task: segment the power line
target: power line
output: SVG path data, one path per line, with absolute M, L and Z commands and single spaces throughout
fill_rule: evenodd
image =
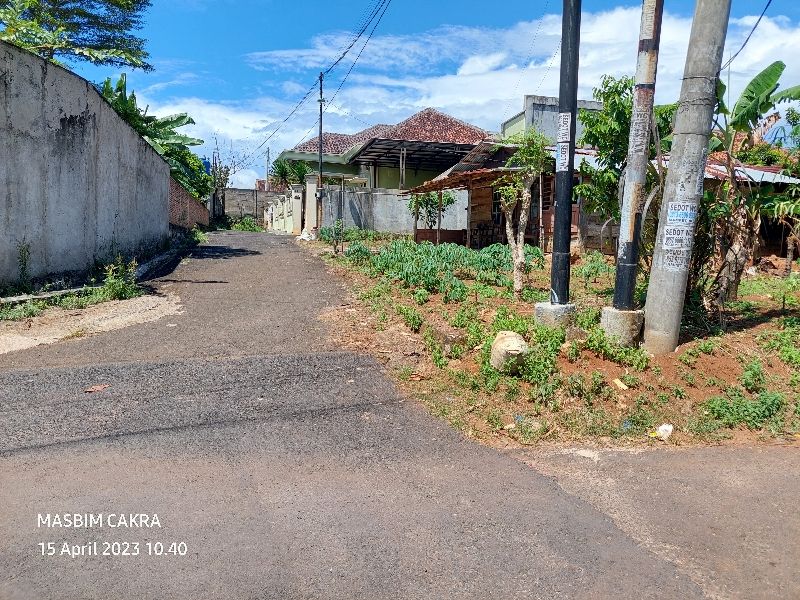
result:
M 348 46 L 343 50 L 341 54 L 328 69 L 323 72 L 326 74 L 330 73 L 355 45 L 360 38 L 361 38 L 368 27 L 387 0 L 378 0 L 369 15 L 369 17 L 361 26 Z
M 327 112 L 328 108 L 341 90 L 347 79 L 354 69 L 362 54 L 372 38 L 376 30 L 383 18 L 390 5 L 392 0 L 381 0 L 379 8 L 383 9 L 374 24 L 364 44 L 359 51 L 350 67 L 334 93 L 329 101 L 326 101 L 329 106 L 324 109 L 323 113 Z M 311 131 L 319 125 L 319 119 L 318 119 L 306 133 L 301 141 L 297 145 L 307 138 Z M 373 13 L 372 21 L 375 13 Z M 257 147 L 254 152 L 259 149 Z
M 547 10 L 548 9 L 550 0 L 546 0 L 539 23 L 532 39 L 526 61 L 529 64 L 533 57 L 535 49 L 535 44 L 543 25 Z M 531 67 L 527 66 L 521 70 L 522 71 L 515 85 L 512 93 L 512 97 L 509 101 L 504 111 L 504 118 L 508 116 L 509 109 L 510 109 L 513 102 L 513 96 L 515 95 L 524 76 L 525 71 Z
M 339 85 L 337 89 L 331 98 L 330 103 L 334 100 L 343 86 L 349 76 L 355 67 L 363 52 L 367 46 L 389 7 L 391 3 L 391 0 L 384 0 L 384 6 L 383 11 L 378 18 L 368 36 L 367 39 Z
M 265 139 L 248 154 L 241 158 L 239 162 L 232 165 L 233 169 L 245 167 L 252 163 L 252 161 L 260 156 L 255 154 L 271 139 L 276 135 L 290 118 L 307 102 L 311 95 L 318 86 L 314 83 L 296 105 L 292 109 L 289 113 Z M 379 12 L 383 9 L 378 20 L 379 23 L 392 0 L 380 0 L 370 12 L 365 24 L 358 31 L 351 42 L 340 55 L 328 68 L 324 73 L 329 73 L 349 52 L 363 35 L 375 19 Z M 375 27 L 373 27 L 370 37 L 375 30 Z M 353 68 L 352 65 L 348 75 Z
M 743 50 L 756 30 L 773 0 L 768 0 L 765 6 L 757 20 L 741 46 L 737 52 L 732 56 L 729 59 L 720 69 L 720 73 L 726 69 L 736 58 Z
M 369 126 L 375 125 L 374 123 L 370 123 L 366 121 L 355 115 L 351 112 L 341 106 L 328 101 L 328 105 L 333 108 L 341 112 L 346 116 L 351 118 L 356 121 L 364 125 Z
M 539 91 L 544 83 L 553 65 L 555 58 L 560 51 L 562 42 L 560 39 L 559 42 L 549 61 L 544 74 L 533 94 L 534 95 Z

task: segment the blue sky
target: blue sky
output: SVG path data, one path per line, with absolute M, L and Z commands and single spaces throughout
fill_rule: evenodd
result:
M 309 102 L 258 151 L 253 151 L 276 127 L 314 81 L 317 74 L 344 46 L 374 0 L 282 2 L 238 0 L 155 0 L 143 30 L 155 69 L 153 73 L 128 72 L 129 85 L 156 115 L 186 110 L 198 121 L 192 132 L 207 140 L 200 153 L 209 153 L 216 140 L 229 157 L 248 156 L 248 164 L 236 174 L 236 184 L 250 187 L 256 175 L 264 171 L 263 150 L 270 146 L 273 155 L 315 133 L 317 103 Z M 521 109 L 524 93 L 557 94 L 561 1 L 506 0 L 499 11 L 486 1 L 422 0 L 393 0 L 376 32 L 326 116 L 326 130 L 352 132 L 373 123 L 395 123 L 429 105 L 490 130 L 498 130 L 500 122 Z M 633 74 L 640 3 L 584 0 L 583 11 L 580 95 L 588 98 L 602 74 Z M 775 0 L 756 34 L 729 73 L 734 93 L 761 68 L 777 58 L 787 63 L 786 84 L 800 84 L 800 4 L 794 0 Z M 659 71 L 658 100 L 673 101 L 679 88 L 694 1 L 667 0 Z M 727 46 L 737 49 L 763 6 L 761 2 L 734 0 Z M 76 71 L 94 82 L 120 73 L 112 69 L 75 64 Z M 330 76 L 328 83 L 335 90 L 360 47 L 356 48 Z

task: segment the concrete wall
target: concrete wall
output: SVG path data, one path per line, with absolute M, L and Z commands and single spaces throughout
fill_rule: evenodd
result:
M 246 215 L 261 218 L 263 214 L 263 208 L 279 195 L 274 192 L 256 191 L 255 189 L 225 188 L 225 209 L 226 215 L 236 219 L 240 218 Z
M 524 133 L 525 131 L 525 112 L 523 111 L 502 123 L 500 127 L 501 135 L 504 138 L 514 135 Z
M 20 244 L 30 249 L 28 271 L 32 277 L 61 272 L 86 270 L 97 261 L 110 260 L 116 252 L 131 255 L 160 247 L 168 238 L 169 167 L 147 143 L 121 119 L 88 81 L 16 47 L 0 42 L 0 226 L 0 282 L 11 283 L 19 278 L 18 260 Z
M 558 98 L 532 95 L 526 95 L 524 101 L 525 131 L 533 127 L 548 138 L 552 142 L 556 142 L 558 127 Z M 597 110 L 602 110 L 602 103 L 593 101 L 578 100 L 578 109 Z M 583 126 L 579 118 L 577 119 L 576 128 L 576 140 L 580 139 L 583 132 Z
M 174 226 L 186 229 L 190 229 L 197 225 L 204 226 L 209 226 L 209 212 L 206 206 L 196 199 L 179 183 L 170 176 L 169 183 L 169 223 Z
M 328 187 L 323 202 L 323 226 L 330 227 L 339 217 L 343 219 L 345 227 L 357 227 L 379 231 L 409 234 L 413 232 L 414 218 L 407 208 L 409 196 L 399 196 L 399 190 L 385 189 L 346 188 L 344 194 L 344 213 L 341 217 L 341 190 Z M 463 190 L 455 190 L 456 202 L 443 213 L 442 222 L 442 229 L 467 229 L 467 192 Z M 425 227 L 424 223 L 420 220 L 419 228 Z

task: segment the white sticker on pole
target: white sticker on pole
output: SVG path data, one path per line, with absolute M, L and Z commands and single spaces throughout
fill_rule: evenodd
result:
M 694 203 L 680 202 L 668 202 L 667 221 L 667 225 L 695 225 L 697 214 L 697 207 Z
M 691 250 L 687 248 L 673 248 L 669 249 L 664 249 L 661 254 L 661 268 L 666 271 L 675 272 L 687 270 L 690 264 Z
M 693 227 L 684 225 L 675 226 L 669 225 L 664 228 L 664 234 L 662 244 L 662 249 L 685 248 L 691 249 L 693 234 Z
M 569 171 L 569 142 L 558 142 L 556 149 L 556 172 L 565 172 Z
M 569 142 L 571 137 L 570 135 L 571 123 L 571 113 L 559 113 L 558 118 L 557 142 Z

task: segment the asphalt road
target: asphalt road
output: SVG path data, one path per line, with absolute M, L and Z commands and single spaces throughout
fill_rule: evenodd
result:
M 177 292 L 185 311 L 160 321 L 0 357 L 0 598 L 702 598 L 702 597 L 797 597 L 786 565 L 796 564 L 797 540 L 786 552 L 795 552 L 771 571 L 719 543 L 707 545 L 719 555 L 704 559 L 697 546 L 679 544 L 672 554 L 651 540 L 657 531 L 640 524 L 652 516 L 646 508 L 633 525 L 625 521 L 624 502 L 608 491 L 607 479 L 617 477 L 612 460 L 592 461 L 580 455 L 506 455 L 470 442 L 428 414 L 419 405 L 403 399 L 372 358 L 335 351 L 327 346 L 318 312 L 341 303 L 342 285 L 316 260 L 301 252 L 291 239 L 267 234 L 214 233 L 209 244 L 154 285 L 155 292 Z M 62 528 L 38 526 L 40 514 L 104 514 L 104 527 Z M 752 580 L 752 570 L 783 578 L 774 595 L 739 595 L 737 580 Z M 104 542 L 138 543 L 138 556 L 69 556 L 80 547 L 106 549 Z M 108 527 L 108 514 L 157 514 L 160 527 Z M 687 523 L 696 518 L 690 497 L 672 507 L 665 494 L 657 509 Z M 651 483 L 626 477 L 615 491 L 647 502 Z M 752 510 L 730 498 L 755 528 L 770 516 L 752 517 L 757 507 L 764 506 L 755 494 L 747 494 Z M 671 486 L 689 486 L 703 481 L 702 471 L 671 479 Z M 783 537 L 797 530 L 797 510 L 782 515 Z M 796 456 L 787 456 L 783 467 L 798 482 Z M 652 469 L 667 468 L 653 455 L 640 464 Z M 41 544 L 55 548 L 55 556 L 43 556 Z M 110 386 L 97 393 L 84 392 L 90 385 Z M 755 555 L 772 559 L 773 549 Z

